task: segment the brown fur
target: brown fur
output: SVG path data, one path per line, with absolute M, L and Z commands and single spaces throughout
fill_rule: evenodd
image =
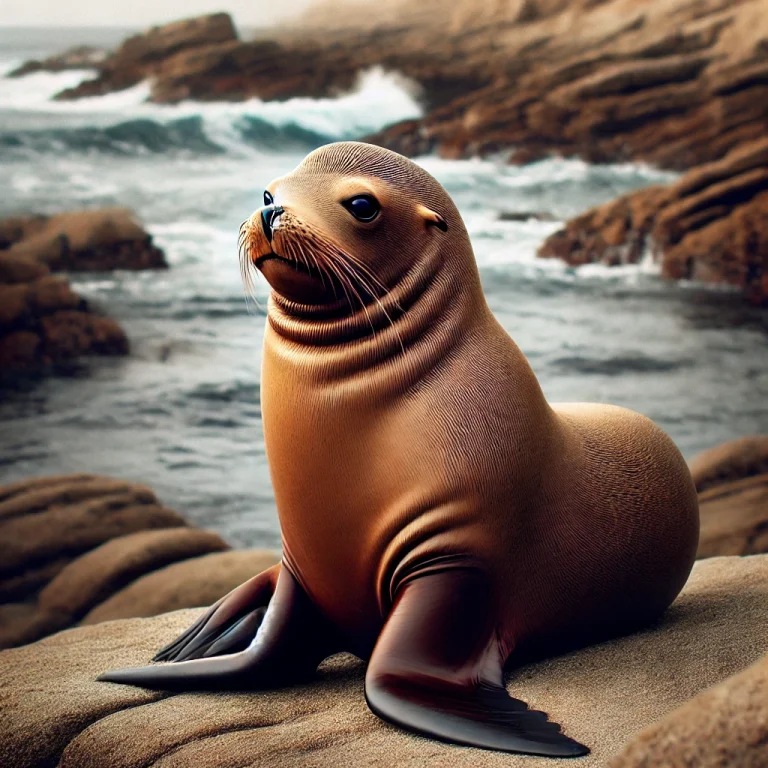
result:
M 243 231 L 251 261 L 273 250 L 324 273 L 323 291 L 312 277 L 317 300 L 292 301 L 291 281 L 305 281 L 284 264 L 264 273 L 273 284 L 265 342 L 261 397 L 266 444 L 283 535 L 285 562 L 315 604 L 362 650 L 372 649 L 400 585 L 450 558 L 468 558 L 490 571 L 497 593 L 497 633 L 504 658 L 520 645 L 596 639 L 657 616 L 671 603 L 686 581 L 695 556 L 698 533 L 697 497 L 685 462 L 669 437 L 649 420 L 633 412 L 608 405 L 548 404 L 526 359 L 486 306 L 470 242 L 456 207 L 439 184 L 420 167 L 392 152 L 363 144 L 343 143 L 316 150 L 294 172 L 270 184 L 276 203 L 286 208 L 270 245 L 255 214 Z M 381 215 L 371 224 L 359 224 L 339 202 L 361 192 L 372 192 L 382 203 Z M 364 305 L 337 275 L 334 287 L 330 253 L 350 257 L 349 281 L 362 297 L 377 295 Z M 429 225 L 428 213 L 438 212 L 448 224 L 447 233 Z

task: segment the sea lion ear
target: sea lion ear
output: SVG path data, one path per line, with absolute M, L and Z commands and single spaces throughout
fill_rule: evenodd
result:
M 444 218 L 438 213 L 430 209 L 423 205 L 418 205 L 418 214 L 425 220 L 428 225 L 434 225 L 443 232 L 448 231 L 448 225 Z

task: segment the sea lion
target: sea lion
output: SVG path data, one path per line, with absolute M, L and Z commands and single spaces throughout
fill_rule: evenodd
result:
M 338 143 L 313 151 L 293 172 L 270 183 L 263 206 L 242 226 L 243 263 L 256 265 L 271 285 L 261 387 L 264 435 L 283 538 L 284 561 L 231 592 L 154 659 L 173 663 L 109 672 L 101 680 L 174 690 L 252 688 L 283 685 L 310 677 L 324 657 L 345 650 L 369 660 L 364 688 L 369 707 L 384 719 L 437 739 L 491 749 L 551 756 L 577 756 L 589 752 L 543 715 L 507 694 L 502 671 L 529 652 L 549 653 L 629 631 L 660 615 L 683 587 L 693 563 L 698 539 L 698 500 L 686 463 L 670 438 L 647 418 L 615 406 L 591 404 L 548 404 L 525 357 L 488 309 L 469 239 L 458 211 L 438 182 L 416 164 L 390 151 L 359 143 Z

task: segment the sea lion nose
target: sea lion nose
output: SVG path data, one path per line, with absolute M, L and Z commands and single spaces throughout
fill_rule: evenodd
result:
M 261 215 L 262 228 L 268 241 L 271 242 L 273 235 L 273 224 L 276 218 L 280 216 L 284 211 L 283 206 L 269 205 L 262 208 Z

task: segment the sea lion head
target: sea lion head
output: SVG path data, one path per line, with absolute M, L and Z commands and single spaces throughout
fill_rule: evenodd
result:
M 471 252 L 468 238 L 455 205 L 439 183 L 426 171 L 403 156 L 380 147 L 356 142 L 340 142 L 312 151 L 294 171 L 271 182 L 264 193 L 264 206 L 253 213 L 241 229 L 241 261 L 246 271 L 253 265 L 264 275 L 277 296 L 295 307 L 341 304 L 354 307 L 379 298 L 403 278 L 419 270 L 420 266 L 452 253 Z

